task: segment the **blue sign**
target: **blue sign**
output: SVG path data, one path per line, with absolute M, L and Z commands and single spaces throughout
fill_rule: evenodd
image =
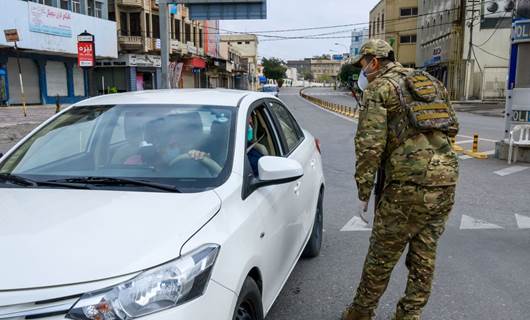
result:
M 521 21 L 517 21 L 514 23 L 512 35 L 513 43 L 515 43 L 530 42 L 530 20 L 525 20 Z
M 338 61 L 342 61 L 344 58 L 345 57 L 341 54 L 335 54 L 332 56 L 332 60 Z

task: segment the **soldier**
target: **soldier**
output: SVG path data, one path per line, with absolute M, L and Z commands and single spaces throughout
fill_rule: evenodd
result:
M 381 196 L 377 201 L 372 233 L 361 279 L 353 302 L 343 313 L 342 320 L 372 320 L 380 298 L 386 289 L 391 273 L 407 245 L 409 246 L 406 262 L 409 273 L 404 297 L 398 303 L 394 319 L 399 320 L 420 319 L 422 310 L 429 298 L 434 271 L 437 242 L 443 232 L 454 202 L 455 188 L 458 177 L 458 162 L 456 154 L 452 150 L 450 139 L 458 133 L 458 123 L 446 90 L 440 82 L 425 72 L 404 68 L 395 61 L 393 48 L 384 40 L 370 40 L 362 46 L 359 56 L 354 59 L 354 64 L 363 68 L 358 84 L 364 92 L 355 142 L 356 156 L 356 171 L 355 175 L 360 203 L 360 213 L 366 212 L 378 168 L 384 169 L 385 177 L 380 185 Z

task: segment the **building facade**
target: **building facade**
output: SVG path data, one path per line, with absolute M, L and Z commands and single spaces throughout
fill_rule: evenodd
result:
M 156 0 L 109 0 L 109 19 L 117 22 L 119 56 L 117 60 L 99 61 L 94 81 L 95 94 L 111 91 L 118 92 L 154 89 L 161 87 L 160 33 L 158 5 Z M 169 20 L 170 44 L 170 86 L 176 88 L 195 88 L 208 87 L 207 68 L 208 61 L 207 57 L 218 58 L 219 46 L 217 21 L 190 21 L 188 9 L 182 5 L 171 5 L 170 10 Z
M 301 60 L 288 60 L 287 63 L 287 67 L 290 68 L 295 68 L 297 71 L 299 79 L 300 78 L 305 78 L 305 75 L 309 72 L 311 72 L 311 59 L 305 59 Z
M 358 55 L 363 44 L 369 37 L 369 31 L 368 27 L 363 29 L 359 29 L 353 30 L 351 35 L 350 56 L 354 57 Z
M 240 54 L 241 60 L 241 71 L 247 71 L 247 79 L 245 79 L 244 73 L 239 73 L 236 77 L 237 87 L 243 89 L 257 90 L 259 83 L 257 67 L 258 63 L 258 39 L 256 35 L 250 34 L 239 34 L 235 35 L 221 35 L 221 43 L 225 43 L 230 47 L 234 48 Z M 246 68 L 242 65 L 247 64 Z
M 20 40 L 17 44 L 26 102 L 30 104 L 46 104 L 55 103 L 58 98 L 60 103 L 74 103 L 88 96 L 87 88 L 89 84 L 90 75 L 77 66 L 77 35 L 86 31 L 94 35 L 95 41 L 96 59 L 117 58 L 117 52 L 116 23 L 104 19 L 108 16 L 106 1 L 82 0 L 38 0 L 32 1 L 8 0 L 2 2 L 2 10 L 10 13 L 2 15 L 0 22 L 0 29 L 17 29 Z M 22 104 L 22 97 L 17 64 L 17 53 L 14 49 L 14 44 L 1 37 L 0 42 L 0 74 L 5 75 L 0 83 L 0 104 Z
M 321 82 L 331 83 L 336 81 L 342 65 L 342 62 L 340 61 L 324 59 L 311 59 L 310 61 L 311 71 L 316 81 Z
M 395 54 L 398 61 L 407 67 L 415 67 L 416 61 L 417 25 L 418 9 L 418 3 L 425 0 L 382 0 L 370 11 L 369 20 L 369 37 L 386 40 L 394 49 Z
M 431 1 L 420 1 L 419 7 L 417 56 L 416 63 L 418 67 L 422 67 L 442 81 L 447 87 L 452 98 L 460 100 L 475 99 L 503 99 L 508 71 L 508 62 L 510 47 L 511 21 L 511 14 L 504 11 L 505 1 L 498 1 L 498 6 L 488 6 L 484 0 L 477 1 L 453 0 Z M 469 43 L 471 31 L 470 25 L 473 20 L 473 43 L 471 52 Z M 497 9 L 494 13 L 487 9 Z

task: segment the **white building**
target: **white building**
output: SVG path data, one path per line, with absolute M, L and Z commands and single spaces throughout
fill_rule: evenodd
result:
M 363 29 L 357 29 L 352 31 L 351 38 L 350 52 L 350 56 L 354 57 L 359 54 L 360 49 L 362 45 L 369 37 L 369 31 L 368 27 Z
M 59 7 L 41 4 L 29 1 L 13 0 L 2 0 L 2 15 L 0 22 L 0 29 L 17 29 L 20 39 L 18 43 L 23 81 L 27 104 L 46 104 L 55 103 L 57 95 L 62 103 L 71 103 L 81 100 L 87 96 L 85 89 L 88 80 L 81 68 L 77 66 L 77 34 L 87 31 L 95 36 L 96 58 L 116 58 L 118 54 L 117 49 L 117 40 L 116 23 L 103 19 L 107 14 L 107 1 L 93 1 L 62 0 Z M 0 40 L 0 104 L 20 104 L 22 101 L 14 43 L 8 41 L 2 36 Z M 59 1 L 38 1 L 59 6 Z
M 419 1 L 418 36 L 416 58 L 416 65 L 425 69 L 443 82 L 447 87 L 453 99 L 486 99 L 503 98 L 508 70 L 508 63 L 510 47 L 511 21 L 511 13 L 504 12 L 505 0 L 497 1 L 497 12 L 489 12 L 488 8 L 495 8 L 485 5 L 484 0 L 477 2 L 467 0 L 463 20 L 461 12 L 460 1 L 451 0 L 429 1 Z M 471 58 L 468 62 L 470 31 L 469 24 L 474 16 L 473 41 Z

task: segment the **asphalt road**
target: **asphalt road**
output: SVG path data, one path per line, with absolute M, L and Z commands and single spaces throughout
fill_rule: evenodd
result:
M 530 200 L 528 196 L 528 182 L 530 178 L 530 165 L 525 164 L 509 167 L 505 162 L 492 159 L 486 160 L 462 159 L 460 181 L 458 186 L 456 204 L 439 246 L 436 275 L 431 299 L 424 312 L 424 319 L 449 320 L 472 319 L 491 320 L 503 319 L 528 320 L 530 313 L 530 218 Z M 307 102 L 298 96 L 297 88 L 284 88 L 280 97 L 289 107 L 301 124 L 321 140 L 327 187 L 325 197 L 325 235 L 321 256 L 312 260 L 300 260 L 268 316 L 267 320 L 299 319 L 338 320 L 344 307 L 350 303 L 360 277 L 370 234 L 353 226 L 353 231 L 340 231 L 353 218 L 357 192 L 353 181 L 354 165 L 353 139 L 356 128 L 355 123 L 323 110 Z M 503 118 L 492 118 L 460 113 L 459 117 L 462 127 L 460 141 L 470 140 L 465 137 L 477 132 L 485 139 L 495 140 L 503 136 Z M 387 291 L 380 303 L 376 319 L 389 319 L 405 287 L 407 271 L 402 258 L 395 270 Z M 318 89 L 321 94 L 320 98 L 336 102 L 344 101 L 349 98 L 343 95 L 325 94 L 327 89 Z M 481 140 L 481 147 L 486 151 L 494 148 L 492 141 Z

